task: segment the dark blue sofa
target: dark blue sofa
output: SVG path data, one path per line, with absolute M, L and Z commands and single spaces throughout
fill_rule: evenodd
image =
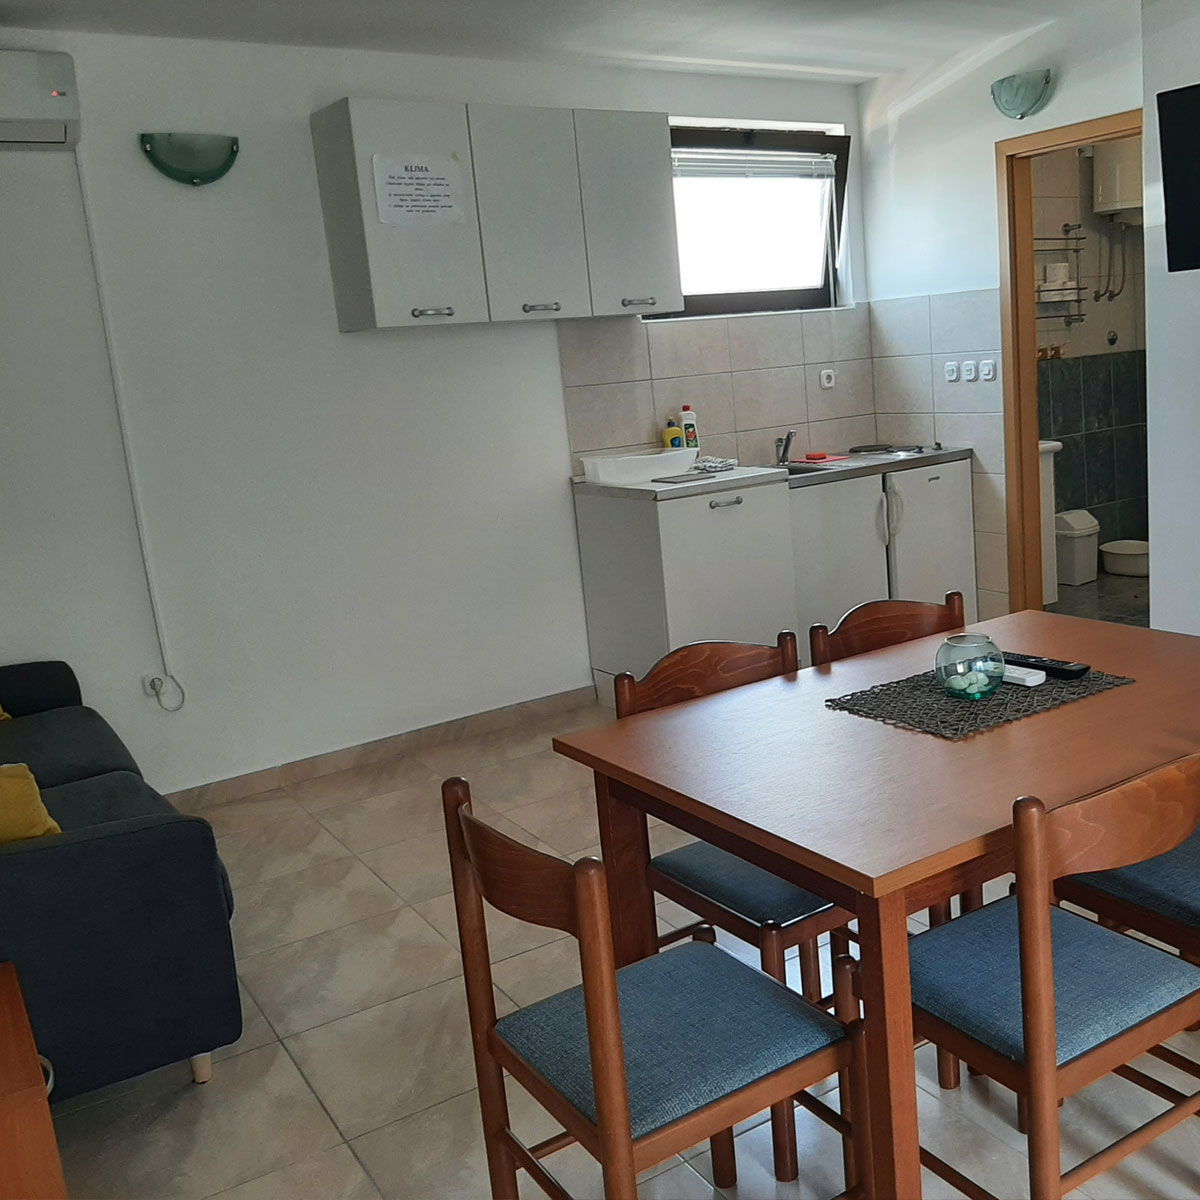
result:
M 179 813 L 144 781 L 132 756 L 102 716 L 82 705 L 78 681 L 66 662 L 38 662 L 0 667 L 0 707 L 14 719 L 0 722 L 0 762 L 27 762 L 63 834 L 0 845 L 0 959 L 15 963 L 40 1053 L 50 1060 L 56 1072 L 52 1100 L 60 1100 L 234 1043 L 241 1035 L 239 992 L 229 925 L 234 901 L 209 823 Z

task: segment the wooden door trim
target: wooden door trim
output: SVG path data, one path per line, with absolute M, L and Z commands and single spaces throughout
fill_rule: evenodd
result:
M 996 142 L 999 221 L 1000 287 L 1006 467 L 1009 590 L 1011 611 L 1043 607 L 1037 388 L 1037 341 L 1033 239 L 1032 158 L 1053 151 L 1125 138 L 1142 133 L 1142 109 L 1133 110 Z

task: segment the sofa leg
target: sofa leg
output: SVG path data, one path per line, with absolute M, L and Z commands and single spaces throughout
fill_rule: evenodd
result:
M 194 1084 L 204 1084 L 211 1080 L 213 1073 L 213 1061 L 211 1052 L 194 1056 L 189 1060 Z

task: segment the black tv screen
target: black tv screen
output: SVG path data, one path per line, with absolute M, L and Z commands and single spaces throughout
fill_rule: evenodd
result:
M 1200 269 L 1200 84 L 1159 93 L 1157 97 L 1166 213 L 1166 232 L 1168 271 L 1173 272 Z

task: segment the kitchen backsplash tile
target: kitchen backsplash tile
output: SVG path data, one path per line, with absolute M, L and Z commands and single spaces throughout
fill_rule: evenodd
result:
M 1001 345 L 999 289 L 981 290 L 930 296 L 931 352 L 935 354 L 957 352 L 962 350 Z
M 799 311 L 727 318 L 730 361 L 733 370 L 738 371 L 801 365 L 805 360 L 805 348 L 803 334 L 802 315 Z
M 975 534 L 977 586 L 986 590 L 998 592 L 1008 590 L 1007 535 L 980 531 Z
M 874 443 L 877 437 L 874 414 L 837 419 L 810 421 L 808 428 L 809 450 L 828 452 L 845 449 L 853 445 Z
M 875 412 L 872 362 L 868 358 L 838 362 L 816 363 L 805 366 L 808 400 L 809 421 L 815 421 L 871 415 Z M 821 373 L 826 370 L 834 371 L 834 387 L 826 389 L 821 386 Z
M 974 528 L 978 531 L 992 533 L 1007 533 L 1006 492 L 1006 478 L 1002 475 L 979 472 L 973 476 L 974 518 Z
M 703 437 L 718 434 L 735 431 L 734 404 L 732 375 L 722 374 L 656 379 L 652 383 L 656 429 L 664 429 L 668 420 L 677 420 L 683 405 L 688 403 L 697 414 L 698 426 Z
M 872 354 L 877 358 L 931 353 L 930 326 L 930 305 L 928 296 L 912 297 L 871 302 L 870 309 Z
M 1002 414 L 980 413 L 936 413 L 935 418 L 935 432 L 937 440 L 950 447 L 970 446 L 974 452 L 974 471 L 1001 475 L 1004 471 L 1004 423 Z
M 574 387 L 564 389 L 571 453 L 645 443 L 656 440 L 653 398 L 651 384 L 647 381 Z
M 997 592 L 980 588 L 977 593 L 978 597 L 978 608 L 980 620 L 990 620 L 1008 614 L 1011 610 L 1009 591 Z
M 649 354 L 646 326 L 637 316 L 568 320 L 558 322 L 558 337 L 564 386 L 568 387 L 643 380 L 650 377 Z
M 894 445 L 931 445 L 935 441 L 934 420 L 932 413 L 876 413 L 877 440 Z
M 726 372 L 731 369 L 727 318 L 693 318 L 676 320 L 644 322 L 649 340 L 651 373 L 653 378 L 699 375 Z
M 810 439 L 811 425 L 792 426 L 785 425 L 776 427 L 740 432 L 736 435 L 737 457 L 743 465 L 768 465 L 776 460 L 776 438 L 785 437 L 791 428 L 795 428 L 797 435 L 792 444 L 791 453 L 792 458 L 801 458 L 814 447 Z
M 805 370 L 802 365 L 758 370 L 738 371 L 733 374 L 733 401 L 736 429 L 751 430 L 784 424 L 795 425 L 807 423 L 810 418 L 807 400 Z
M 874 359 L 874 382 L 876 413 L 932 413 L 934 408 L 930 355 L 878 358 Z

